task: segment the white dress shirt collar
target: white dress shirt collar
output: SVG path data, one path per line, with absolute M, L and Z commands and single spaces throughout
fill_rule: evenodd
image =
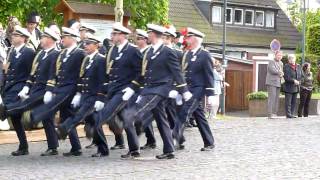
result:
M 163 41 L 161 40 L 159 40 L 156 44 L 152 45 L 153 51 L 153 53 L 157 51 L 160 47 L 162 44 L 163 46 Z
M 128 42 L 128 40 L 125 40 L 122 44 L 118 45 L 117 44 L 118 49 L 118 53 L 121 52 L 124 47 Z

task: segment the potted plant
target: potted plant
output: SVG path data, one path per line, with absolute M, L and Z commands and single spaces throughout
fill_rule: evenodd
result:
M 268 97 L 267 92 L 260 91 L 256 92 L 248 93 L 247 98 L 249 102 L 249 115 L 255 117 L 262 117 L 267 116 L 267 99 Z

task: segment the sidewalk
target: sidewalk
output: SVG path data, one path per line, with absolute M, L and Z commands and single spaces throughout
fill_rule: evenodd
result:
M 18 139 L 16 135 L 15 131 L 11 130 L 9 131 L 0 131 L 0 144 L 7 144 L 18 143 Z M 44 129 L 37 129 L 39 130 L 26 131 L 26 134 L 28 141 L 35 142 L 41 141 L 45 141 L 46 139 Z M 77 127 L 77 130 L 79 137 L 85 137 L 84 126 L 85 125 L 81 125 Z M 111 135 L 111 133 L 107 126 L 104 126 L 104 131 L 106 135 Z

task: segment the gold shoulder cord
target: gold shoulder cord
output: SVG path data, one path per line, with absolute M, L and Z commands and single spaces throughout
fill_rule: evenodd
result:
M 182 73 L 185 73 L 186 67 L 187 69 L 188 63 L 186 62 L 186 58 L 189 51 L 186 51 L 183 56 L 181 64 L 182 69 Z
M 14 47 L 12 46 L 10 49 L 10 50 L 7 57 L 7 64 L 5 68 L 5 74 L 7 74 L 10 64 L 11 58 L 10 58 L 13 52 Z
M 89 60 L 89 56 L 86 56 L 83 60 L 80 71 L 80 73 L 79 77 L 81 78 L 84 74 L 85 65 L 88 60 Z
M 147 66 L 148 61 L 147 60 L 147 55 L 151 48 L 149 47 L 145 53 L 144 54 L 142 64 L 142 68 L 141 75 L 144 76 L 145 76 L 145 74 Z
M 115 46 L 112 46 L 109 50 L 107 55 L 106 58 L 106 73 L 109 74 L 111 70 L 113 64 L 113 60 L 111 60 L 111 55 L 113 50 Z
M 63 55 L 66 50 L 65 48 L 59 55 L 56 62 L 56 76 L 57 76 L 60 70 L 61 64 L 62 64 L 61 61 L 62 53 Z
M 39 62 L 38 58 L 40 54 L 42 51 L 38 52 L 33 61 L 32 68 L 30 75 L 33 76 L 35 73 L 38 66 Z

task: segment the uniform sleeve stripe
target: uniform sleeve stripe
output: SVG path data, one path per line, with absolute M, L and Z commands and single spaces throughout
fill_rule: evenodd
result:
M 140 86 L 140 84 L 136 81 L 132 81 L 133 84 Z
M 186 82 L 185 84 L 178 85 L 176 86 L 177 88 L 187 86 Z

